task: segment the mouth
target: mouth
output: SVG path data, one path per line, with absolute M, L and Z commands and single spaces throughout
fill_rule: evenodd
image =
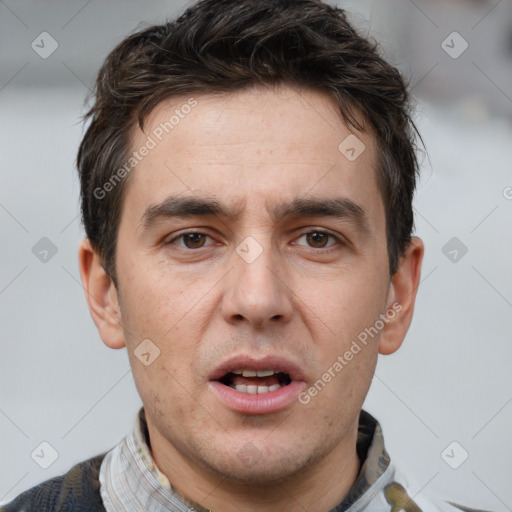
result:
M 210 377 L 209 382 L 210 388 L 219 400 L 232 411 L 244 414 L 268 414 L 280 411 L 292 404 L 306 385 L 303 379 L 301 367 L 282 358 L 268 357 L 259 360 L 248 357 L 238 357 L 227 361 L 216 369 Z
M 290 384 L 292 380 L 289 374 L 284 372 L 277 372 L 271 369 L 265 370 L 238 369 L 227 373 L 218 382 L 239 392 L 253 395 L 257 394 L 260 395 L 274 392 Z

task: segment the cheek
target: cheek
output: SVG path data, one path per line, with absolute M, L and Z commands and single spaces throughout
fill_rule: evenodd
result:
M 382 275 L 372 274 L 366 269 L 359 271 L 355 269 L 349 269 L 337 275 L 322 281 L 312 280 L 304 281 L 296 293 L 301 300 L 297 302 L 297 308 L 302 309 L 302 316 L 309 319 L 308 323 L 315 329 L 315 337 L 326 340 L 324 344 L 332 346 L 332 350 L 341 350 L 367 328 L 373 325 L 385 308 L 387 295 L 388 283 Z
M 308 286 L 302 288 L 302 301 L 310 307 L 302 307 L 302 316 L 307 319 L 314 341 L 316 354 L 319 361 L 314 381 L 306 391 L 305 400 L 310 400 L 312 409 L 327 420 L 337 421 L 357 413 L 356 409 L 361 407 L 371 382 L 377 361 L 379 335 L 365 338 L 361 334 L 368 328 L 374 325 L 385 306 L 386 290 L 385 278 L 378 280 L 367 272 L 351 271 L 338 278 L 323 282 L 321 286 L 317 282 L 316 287 Z
M 175 330 L 179 328 L 181 323 L 187 323 L 187 318 L 206 293 L 196 283 L 177 278 L 169 271 L 164 272 L 157 268 L 139 266 L 139 268 L 132 267 L 133 271 L 126 273 L 122 288 L 123 306 L 123 326 L 129 333 L 136 333 L 138 337 L 142 336 L 164 341 Z
M 132 366 L 134 379 L 138 392 L 145 407 L 148 411 L 148 414 L 158 422 L 163 421 L 167 424 L 176 425 L 185 417 L 190 409 L 190 397 L 194 395 L 193 388 L 186 393 L 184 393 L 180 382 L 184 382 L 182 377 L 165 361 L 163 357 L 159 357 L 152 365 L 147 367 L 142 365 L 137 361 L 132 361 Z
M 376 344 L 364 345 L 360 343 L 356 346 L 349 342 L 338 342 L 338 349 L 331 350 L 322 367 L 316 376 L 316 380 L 311 382 L 299 398 L 300 402 L 310 409 L 310 414 L 325 421 L 338 422 L 343 422 L 350 418 L 355 417 L 361 408 L 371 383 L 375 369 L 378 353 Z
M 176 395 L 181 394 L 179 383 L 190 381 L 190 375 L 198 373 L 193 369 L 197 357 L 197 345 L 202 338 L 205 328 L 209 323 L 214 306 L 211 302 L 213 296 L 207 294 L 208 288 L 204 289 L 190 282 L 185 285 L 180 281 L 169 276 L 152 276 L 148 273 L 141 272 L 136 276 L 131 275 L 123 289 L 123 299 L 121 307 L 122 323 L 135 377 L 142 394 L 163 395 L 161 390 L 173 390 Z M 147 367 L 137 359 L 138 348 L 142 341 L 149 339 L 157 348 L 150 347 L 149 352 L 155 351 L 159 356 Z

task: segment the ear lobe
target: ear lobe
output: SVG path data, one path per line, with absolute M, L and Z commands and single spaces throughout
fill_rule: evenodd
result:
M 120 323 L 121 317 L 116 287 L 106 273 L 101 263 L 101 259 L 98 253 L 91 245 L 89 239 L 84 239 L 80 245 L 79 250 L 79 263 L 82 282 L 91 316 L 98 329 L 100 336 L 105 344 L 109 347 L 115 349 L 123 348 L 126 344 L 123 331 Z
M 389 291 L 387 316 L 388 320 L 379 341 L 379 353 L 385 355 L 393 353 L 401 346 L 412 320 L 416 295 L 419 284 L 421 272 L 421 265 L 424 253 L 424 246 L 422 241 L 417 237 L 413 237 L 404 255 L 400 261 L 399 268 L 392 278 Z

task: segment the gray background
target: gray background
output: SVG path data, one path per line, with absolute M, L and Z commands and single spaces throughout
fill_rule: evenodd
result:
M 382 423 L 390 454 L 409 480 L 413 493 L 423 490 L 474 506 L 499 511 L 512 510 L 511 376 L 512 334 L 512 241 L 512 3 L 507 0 L 478 1 L 376 0 L 338 3 L 352 11 L 354 22 L 381 42 L 385 55 L 408 75 L 419 105 L 416 119 L 428 149 L 416 200 L 416 232 L 426 242 L 426 254 L 414 321 L 403 347 L 397 354 L 381 358 L 365 407 Z M 72 464 L 113 447 L 130 429 L 139 403 L 125 351 L 113 351 L 104 347 L 90 318 L 79 279 L 76 248 L 83 235 L 78 214 L 78 185 L 73 162 L 83 129 L 80 123 L 84 98 L 107 51 L 142 22 L 162 22 L 188 3 L 175 1 L 2 0 L 0 6 L 0 223 L 2 236 L 0 278 L 1 345 L 0 354 L 0 502 L 5 502 L 32 485 L 66 471 Z M 30 46 L 46 30 L 58 44 L 57 50 L 44 60 Z M 41 262 L 33 247 L 46 236 L 58 251 Z M 470 46 L 456 59 L 444 50 L 458 53 L 464 42 L 456 36 L 441 44 L 455 30 Z M 47 470 L 39 466 L 50 461 L 52 452 L 40 442 L 50 443 L 59 456 Z M 464 450 L 470 455 L 462 464 Z

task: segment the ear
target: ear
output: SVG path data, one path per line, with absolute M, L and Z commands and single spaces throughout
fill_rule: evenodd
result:
M 79 250 L 79 261 L 81 278 L 91 316 L 98 329 L 100 336 L 105 344 L 109 347 L 115 349 L 123 348 L 125 344 L 124 334 L 121 325 L 121 317 L 116 287 L 105 271 L 101 263 L 101 259 L 98 253 L 91 245 L 89 239 L 84 239 L 80 245 Z
M 424 253 L 424 246 L 422 241 L 417 237 L 413 237 L 405 253 L 400 260 L 398 271 L 393 276 L 391 280 L 387 306 L 387 311 L 386 315 L 388 319 L 383 330 L 379 343 L 379 353 L 385 355 L 393 353 L 400 347 L 410 326 L 412 319 L 417 290 L 419 285 L 421 269 L 421 265 Z

